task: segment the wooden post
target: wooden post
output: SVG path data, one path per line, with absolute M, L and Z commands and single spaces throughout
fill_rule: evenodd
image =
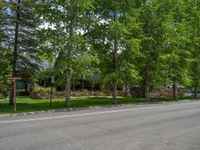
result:
M 52 103 L 53 95 L 54 81 L 54 76 L 52 76 L 51 79 L 51 85 L 50 98 L 50 108 L 52 108 Z
M 15 113 L 16 111 L 16 81 L 22 79 L 17 77 L 13 77 L 8 79 L 12 80 L 13 84 L 13 99 L 12 97 L 13 101 L 13 105 L 14 103 L 13 109 Z

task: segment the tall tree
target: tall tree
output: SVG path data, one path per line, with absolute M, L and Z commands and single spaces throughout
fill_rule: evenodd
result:
M 8 79 L 11 73 L 10 58 L 10 51 L 11 53 L 10 49 L 6 49 L 4 46 L 5 40 L 5 34 L 4 30 L 5 31 L 2 27 L 2 23 L 4 20 L 5 19 L 4 14 L 4 5 L 2 1 L 0 1 L 0 65 L 1 63 L 0 68 L 0 94 L 7 94 L 6 90 L 8 90 L 9 80 L 10 79 Z
M 33 70 L 37 68 L 37 61 L 38 43 L 36 35 L 36 31 L 38 26 L 38 21 L 39 21 L 35 12 L 35 10 L 34 1 L 30 0 L 16 0 L 18 1 L 11 0 L 7 1 L 5 0 L 3 1 L 4 7 L 4 20 L 1 24 L 1 26 L 4 30 L 6 35 L 5 38 L 4 47 L 6 48 L 13 49 L 12 58 L 12 77 L 20 76 L 24 76 L 23 72 L 28 72 L 28 77 L 25 77 L 25 79 L 31 76 L 33 72 Z M 12 89 L 11 92 L 10 104 L 13 104 L 12 100 L 13 94 Z
M 185 14 L 186 10 L 185 3 L 181 0 L 177 1 L 174 1 L 166 3 L 164 7 L 166 8 L 166 5 L 170 8 L 166 15 L 165 14 L 166 19 L 162 26 L 165 32 L 164 35 L 165 39 L 163 43 L 163 50 L 165 51 L 165 55 L 164 57 L 166 66 L 165 67 L 168 77 L 172 83 L 172 87 L 173 89 L 172 93 L 173 100 L 177 100 L 177 84 L 185 85 L 186 86 L 190 84 L 191 79 L 189 73 L 189 69 L 190 63 L 191 53 L 190 49 L 188 45 L 189 43 L 189 39 L 188 37 L 189 33 L 187 27 L 187 21 L 185 21 Z
M 142 79 L 140 83 L 141 84 L 146 101 L 150 101 L 150 89 L 158 86 L 163 84 L 163 78 L 162 80 L 163 75 L 161 71 L 160 70 L 162 65 L 160 64 L 161 62 L 159 61 L 161 56 L 162 56 L 161 46 L 163 41 L 163 36 L 162 25 L 163 19 L 162 17 L 163 11 L 160 11 L 159 6 L 160 8 L 160 2 L 156 0 L 152 1 L 145 0 L 141 2 L 141 7 L 140 23 L 142 30 L 141 36 L 140 37 L 142 42 L 141 43 L 141 56 L 138 60 L 139 64 L 139 69 L 140 75 Z
M 193 93 L 194 99 L 197 99 L 197 95 L 200 85 L 200 47 L 200 42 L 199 44 L 200 38 L 200 12 L 199 8 L 200 6 L 200 2 L 196 0 L 191 0 L 187 1 L 185 0 L 186 12 L 185 11 L 186 15 L 185 19 L 188 21 L 187 29 L 190 33 L 189 39 L 190 39 L 189 45 L 188 46 L 192 54 L 192 60 L 193 58 L 191 65 L 191 71 L 192 81 Z
M 131 17 L 132 13 L 136 6 L 135 1 L 131 0 L 122 1 L 118 0 L 111 0 L 109 1 L 98 1 L 96 8 L 96 15 L 98 18 L 98 24 L 95 29 L 96 29 L 94 33 L 97 36 L 94 36 L 95 42 L 95 49 L 97 50 L 100 61 L 101 72 L 107 84 L 110 84 L 112 92 L 112 103 L 115 104 L 117 103 L 117 87 L 122 80 L 122 72 L 125 68 L 129 72 L 132 77 L 136 77 L 137 72 L 135 67 L 132 60 L 127 57 L 131 57 L 134 59 L 135 54 L 131 52 L 138 50 L 139 45 L 139 41 L 135 37 L 131 37 L 132 31 L 137 30 L 136 28 L 138 27 L 136 20 L 133 16 Z M 134 55 L 127 55 L 128 53 Z M 131 60 L 131 62 L 127 60 Z
M 80 74 L 84 72 L 79 71 L 84 67 L 87 62 L 90 62 L 89 49 L 88 45 L 85 43 L 86 39 L 86 33 L 90 31 L 89 22 L 90 24 L 93 17 L 92 11 L 93 7 L 93 0 L 81 0 L 83 1 L 75 0 L 63 0 L 47 1 L 49 0 L 43 2 L 40 9 L 43 14 L 42 16 L 46 23 L 48 23 L 52 26 L 48 27 L 45 32 L 48 36 L 48 40 L 51 45 L 55 47 L 54 52 L 57 56 L 55 64 L 57 75 L 59 79 L 60 84 L 65 85 L 65 90 L 66 108 L 70 108 L 71 79 L 73 75 L 78 73 Z

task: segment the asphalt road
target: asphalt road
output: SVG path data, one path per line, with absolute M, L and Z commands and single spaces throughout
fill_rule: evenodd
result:
M 182 103 L 162 104 L 139 106 L 132 106 L 116 108 L 111 108 L 92 110 L 87 110 L 63 113 L 52 113 L 35 115 L 11 117 L 0 117 L 0 150 L 200 150 L 200 102 L 192 101 L 193 102 Z

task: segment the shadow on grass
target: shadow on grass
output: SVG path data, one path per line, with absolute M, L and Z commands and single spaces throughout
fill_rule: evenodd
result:
M 17 112 L 27 112 L 38 111 L 54 109 L 64 109 L 65 107 L 65 102 L 64 98 L 62 99 L 53 99 L 52 106 L 52 108 L 50 108 L 50 104 L 48 99 L 42 100 L 44 99 L 38 99 L 22 98 L 18 98 L 17 101 Z M 71 99 L 71 107 L 73 108 L 77 107 L 77 108 L 81 107 L 100 106 L 105 106 L 112 105 L 112 98 L 110 97 L 76 97 Z M 134 104 L 145 103 L 145 99 L 143 98 L 128 98 L 118 97 L 117 100 L 118 104 Z M 2 102 L 4 103 L 0 103 L 0 114 L 3 114 L 14 113 L 13 111 L 13 107 L 9 105 L 8 106 L 8 102 Z M 153 103 L 164 102 L 169 102 L 174 101 L 170 98 L 153 98 L 155 99 L 151 99 L 150 103 L 153 102 Z M 191 99 L 191 97 L 182 97 L 178 99 L 180 100 L 187 99 Z
M 51 110 L 50 106 L 49 102 L 41 102 L 43 103 L 39 102 L 41 103 L 17 103 L 17 112 L 28 112 L 35 111 L 50 110 L 50 108 Z M 13 106 L 11 106 L 8 104 L 0 104 L 0 114 L 10 113 L 14 113 L 13 110 Z M 52 109 L 58 109 L 64 108 L 64 102 L 60 101 L 56 101 L 58 102 L 53 102 L 53 107 Z
M 17 99 L 17 112 L 25 112 L 38 111 L 54 109 L 64 109 L 65 107 L 65 100 L 63 99 L 53 99 L 52 106 L 52 108 L 50 108 L 50 105 L 49 100 L 44 100 L 25 98 L 21 98 Z M 110 97 L 75 97 L 77 98 L 72 98 L 71 103 L 71 107 L 73 108 L 77 107 L 77 108 L 81 107 L 100 106 L 112 105 L 112 98 Z M 119 105 L 120 104 L 139 103 L 144 102 L 144 99 L 140 99 L 124 98 L 118 98 L 117 100 Z M 0 103 L 0 114 L 10 113 L 14 113 L 13 111 L 13 107 L 8 104 L 8 102 L 6 103 Z

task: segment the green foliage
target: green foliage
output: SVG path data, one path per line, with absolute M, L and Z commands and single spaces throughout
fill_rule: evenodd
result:
M 190 41 L 190 40 L 187 23 L 185 20 L 184 15 L 185 9 L 182 2 L 180 2 L 173 6 L 174 8 L 175 6 L 176 11 L 173 11 L 173 9 L 166 14 L 166 19 L 163 23 L 163 27 L 165 40 L 163 42 L 163 47 L 164 53 L 163 58 L 165 62 L 165 65 L 166 73 L 171 81 L 174 79 L 175 80 L 181 84 L 188 86 L 191 84 L 191 80 L 189 71 L 190 65 L 191 60 L 192 60 L 190 47 L 188 45 Z
M 55 84 L 66 87 L 66 97 L 70 97 L 70 91 L 71 83 L 81 79 L 108 85 L 113 91 L 116 96 L 117 87 L 121 88 L 123 84 L 128 84 L 131 86 L 138 86 L 143 87 L 146 92 L 151 89 L 172 84 L 180 84 L 189 87 L 200 87 L 200 67 L 199 63 L 200 57 L 200 12 L 199 10 L 200 4 L 198 0 L 109 0 L 70 0 L 66 1 L 60 0 L 50 0 L 36 1 L 32 0 L 22 1 L 20 5 L 12 1 L 0 1 L 0 87 L 0 91 L 4 91 L 8 88 L 9 82 L 8 77 L 11 76 L 13 53 L 15 29 L 16 24 L 19 24 L 19 28 L 17 52 L 16 58 L 17 58 L 16 66 L 17 74 L 21 76 L 34 84 L 43 80 L 48 81 L 52 76 L 55 77 Z M 40 63 L 39 59 L 43 61 L 48 65 L 41 65 L 40 72 L 37 72 Z M 36 87 L 36 91 L 49 91 L 40 87 Z M 100 80 L 94 80 L 93 77 L 98 74 L 100 75 Z M 17 21 L 16 17 L 17 13 L 21 14 Z M 2 11 L 9 8 L 10 11 Z M 43 27 L 40 26 L 42 21 Z
M 5 31 L 0 25 L 0 94 L 7 95 L 7 93 L 10 83 L 9 77 L 11 77 L 11 68 L 10 59 L 11 53 L 11 49 L 5 48 L 4 45 Z M 4 5 L 2 1 L 0 1 L 0 23 L 1 21 L 2 22 L 4 18 L 3 11 L 3 7 Z M 1 23 L 0 24 L 1 26 Z
M 101 71 L 104 82 L 112 85 L 116 84 L 121 85 L 125 82 L 126 79 L 129 79 L 129 82 L 135 82 L 139 79 L 136 67 L 134 61 L 135 57 L 139 54 L 139 45 L 140 41 L 133 35 L 137 32 L 139 32 L 139 26 L 135 16 L 132 16 L 132 12 L 136 12 L 137 9 L 135 5 L 133 5 L 132 1 L 111 1 L 111 3 L 107 1 L 98 1 L 97 6 L 98 4 L 97 14 L 101 14 L 98 19 L 101 23 L 100 23 L 95 26 L 94 35 L 95 40 L 93 45 L 95 50 L 97 51 L 100 62 L 99 67 Z
M 30 78 L 34 73 L 34 71 L 38 69 L 38 65 L 39 61 L 38 56 L 38 50 L 39 42 L 37 38 L 36 31 L 37 33 L 37 28 L 39 25 L 39 21 L 40 21 L 35 10 L 35 4 L 33 0 L 28 0 L 26 1 L 22 1 L 19 3 L 16 1 L 3 1 L 3 17 L 0 23 L 0 28 L 4 30 L 3 43 L 3 48 L 6 49 L 12 50 L 12 56 L 10 52 L 10 56 L 9 61 L 11 61 L 12 65 L 12 70 L 16 70 L 15 76 L 20 76 L 26 79 Z M 13 48 L 14 50 L 16 46 L 16 52 L 15 54 Z M 16 29 L 18 25 L 18 32 Z M 16 61 L 16 65 L 14 65 L 15 60 Z
M 199 11 L 200 3 L 197 1 L 193 1 L 192 0 L 184 2 L 187 3 L 185 13 L 186 11 L 186 15 L 185 19 L 187 22 L 187 29 L 189 33 L 189 42 L 188 47 L 190 50 L 192 57 L 191 68 L 189 69 L 192 80 L 192 82 L 191 87 L 198 88 L 200 87 L 200 67 L 199 63 L 200 59 L 200 42 L 199 44 L 200 38 L 200 9 Z
M 62 85 L 66 84 L 67 80 L 71 80 L 72 78 L 76 78 L 78 73 L 79 78 L 82 74 L 87 76 L 88 64 L 89 66 L 91 62 L 95 63 L 97 62 L 96 58 L 91 56 L 91 52 L 86 43 L 87 37 L 86 35 L 90 27 L 91 19 L 90 20 L 91 15 L 90 12 L 92 8 L 93 10 L 92 0 L 84 0 L 82 1 L 70 1 L 67 3 L 62 3 L 59 1 L 50 2 L 46 1 L 39 9 L 42 13 L 44 20 L 51 24 L 55 25 L 55 28 L 48 28 L 41 31 L 44 34 L 41 34 L 43 39 L 46 43 L 46 48 L 44 52 L 47 57 L 47 59 L 53 56 L 55 65 L 54 69 L 54 73 L 58 78 L 57 83 Z M 62 10 L 58 9 L 57 10 L 58 6 L 62 8 Z M 51 5 L 54 7 L 49 7 Z
M 51 87 L 43 87 L 37 84 L 36 84 L 33 89 L 34 92 L 45 92 L 50 93 L 51 91 Z M 55 91 L 55 89 L 52 90 Z

